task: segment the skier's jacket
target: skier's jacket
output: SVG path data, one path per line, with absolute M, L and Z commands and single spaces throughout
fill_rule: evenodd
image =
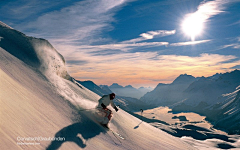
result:
M 110 103 L 112 107 L 116 110 L 116 106 L 113 101 L 114 100 L 110 100 L 110 95 L 104 95 L 103 97 L 102 95 L 102 99 L 101 97 L 98 102 L 99 102 L 97 108 L 103 108 L 103 104 L 106 108 Z

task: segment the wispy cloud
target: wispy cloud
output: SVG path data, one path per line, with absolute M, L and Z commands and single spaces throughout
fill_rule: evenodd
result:
M 62 8 L 61 10 L 55 11 L 50 12 L 38 17 L 37 19 L 21 26 L 21 31 L 31 31 L 30 36 L 34 33 L 38 34 L 38 36 L 46 38 L 50 40 L 50 41 L 70 43 L 73 44 L 73 42 L 80 44 L 90 44 L 99 40 L 107 40 L 101 38 L 100 35 L 103 31 L 110 30 L 112 29 L 111 22 L 114 21 L 113 15 L 117 8 L 129 1 L 130 0 L 85 0 L 83 1 L 77 2 L 70 6 Z
M 95 78 L 95 82 L 99 84 L 110 84 L 114 81 L 124 84 L 130 84 L 128 83 L 145 85 L 153 85 L 157 83 L 153 80 L 157 80 L 160 82 L 171 82 L 172 78 L 176 77 L 180 74 L 185 73 L 191 74 L 195 76 L 202 76 L 203 74 L 207 76 L 215 74 L 216 72 L 220 72 L 229 71 L 229 68 L 236 66 L 240 63 L 240 61 L 235 61 L 236 57 L 231 55 L 207 54 L 202 54 L 198 56 L 190 57 L 192 56 L 170 55 L 160 55 L 156 52 L 138 52 L 134 53 L 127 53 L 113 54 L 106 57 L 89 55 L 85 54 L 83 58 L 89 61 L 89 63 L 82 65 L 76 65 L 68 68 L 73 76 L 77 78 L 82 80 L 90 78 Z M 82 56 L 81 52 L 77 53 L 75 52 L 71 59 L 77 59 Z
M 226 8 L 226 4 L 227 4 L 239 1 L 239 0 L 215 0 L 211 1 L 203 1 L 199 6 L 197 11 L 193 13 L 187 15 L 192 15 L 196 16 L 200 21 L 201 19 L 201 22 L 205 22 L 210 18 L 221 13 L 225 12 L 224 9 Z
M 222 49 L 226 48 L 231 47 L 235 49 L 240 49 L 240 44 L 238 43 L 232 43 L 234 44 L 230 44 L 222 46 L 221 49 Z
M 180 46 L 193 45 L 204 43 L 212 41 L 210 40 L 202 40 L 200 41 L 193 41 L 183 42 L 175 43 L 171 43 L 170 46 Z
M 9 20 L 16 22 L 22 22 L 27 21 L 24 19 L 29 19 L 29 18 L 33 19 L 35 17 L 39 16 L 39 14 L 45 13 L 52 10 L 50 9 L 53 8 L 58 8 L 64 4 L 70 4 L 71 2 L 71 0 L 61 0 L 61 2 L 57 0 L 50 0 L 52 1 L 46 0 L 40 0 L 42 1 L 36 0 L 17 0 L 13 1 L 5 1 L 7 2 L 1 1 L 2 6 L 0 6 L 0 11 L 5 13 L 0 14 L 0 16 L 6 17 L 7 14 Z
M 166 46 L 170 44 L 167 42 L 142 42 L 140 43 L 118 43 L 114 44 L 98 45 L 84 45 L 77 47 L 83 50 L 86 50 L 88 52 L 94 52 L 108 50 L 117 50 L 121 51 L 126 52 L 139 47 L 153 47 Z
M 170 46 L 182 46 L 195 45 L 203 43 L 209 42 L 212 40 L 203 40 L 199 41 L 195 41 L 181 42 L 177 43 L 161 42 L 142 42 L 138 43 L 122 42 L 114 44 L 96 45 L 82 45 L 77 47 L 77 48 L 88 51 L 89 52 L 95 52 L 107 50 L 117 50 L 125 52 L 127 52 L 134 49 L 139 47 L 143 48 L 150 47 Z
M 171 31 L 167 30 L 158 30 L 154 31 L 148 31 L 147 33 L 143 33 L 139 35 L 141 36 L 138 38 L 133 39 L 121 42 L 122 43 L 133 43 L 140 42 L 146 40 L 152 39 L 156 37 L 160 37 L 172 35 L 176 33 L 176 30 L 169 30 Z
M 230 40 L 230 43 L 222 46 L 220 46 L 219 51 L 220 49 L 231 48 L 236 49 L 240 49 L 240 37 L 236 37 L 236 38 Z

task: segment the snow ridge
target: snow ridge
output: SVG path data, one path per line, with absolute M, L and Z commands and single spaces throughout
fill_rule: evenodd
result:
M 0 25 L 8 28 L 13 29 L 13 28 L 6 24 L 0 21 Z
M 54 73 L 55 74 L 66 79 L 70 79 L 70 77 L 65 66 L 65 61 L 61 54 L 59 54 L 47 40 L 39 38 L 30 37 L 16 30 L 1 22 L 0 23 L 1 47 L 10 53 L 30 66 L 35 67 L 33 68 L 38 68 L 39 70 L 40 71 L 48 76 Z

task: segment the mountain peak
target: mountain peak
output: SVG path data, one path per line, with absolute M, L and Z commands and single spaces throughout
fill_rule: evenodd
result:
M 77 80 L 80 84 L 84 82 L 85 83 L 93 85 L 94 85 L 96 84 L 92 81 L 90 80 L 83 81 L 79 81 Z
M 219 80 L 226 80 L 235 82 L 236 81 L 240 81 L 240 70 L 237 70 L 236 68 L 236 70 L 222 74 L 219 78 Z
M 217 73 L 213 75 L 207 78 L 214 80 L 217 80 L 222 74 L 223 73 Z
M 182 74 L 176 78 L 172 83 L 173 84 L 180 84 L 184 83 L 193 82 L 196 78 L 191 75 L 183 74 Z
M 110 86 L 108 87 L 113 88 L 123 88 L 123 86 L 122 86 L 117 83 L 114 83 Z
M 134 88 L 134 87 L 130 85 L 126 85 L 128 86 L 125 86 L 125 88 Z
M 239 75 L 240 74 L 240 70 L 236 69 L 234 71 L 230 72 L 230 74 Z
M 164 86 L 169 84 L 159 83 L 156 87 L 156 88 L 159 87 Z
M 0 23 L 1 47 L 2 48 L 9 53 L 14 56 L 28 65 L 38 69 L 40 72 L 44 73 L 47 77 L 51 76 L 55 74 L 66 79 L 70 80 L 71 78 L 67 71 L 65 64 L 65 61 L 62 55 L 59 53 L 57 51 L 47 40 L 28 36 L 16 30 L 1 22 Z M 10 43 L 15 43 L 13 44 Z

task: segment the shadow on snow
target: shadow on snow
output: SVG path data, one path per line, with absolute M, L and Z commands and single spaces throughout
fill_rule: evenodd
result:
M 56 150 L 60 148 L 63 143 L 68 142 L 73 142 L 79 146 L 81 148 L 83 148 L 87 146 L 87 140 L 96 136 L 102 133 L 106 134 L 105 133 L 107 132 L 96 123 L 85 116 L 80 116 L 85 118 L 81 118 L 81 122 L 78 122 L 65 127 L 60 130 L 55 134 L 55 139 L 62 138 L 65 140 L 53 140 L 50 144 L 46 149 L 47 150 Z

